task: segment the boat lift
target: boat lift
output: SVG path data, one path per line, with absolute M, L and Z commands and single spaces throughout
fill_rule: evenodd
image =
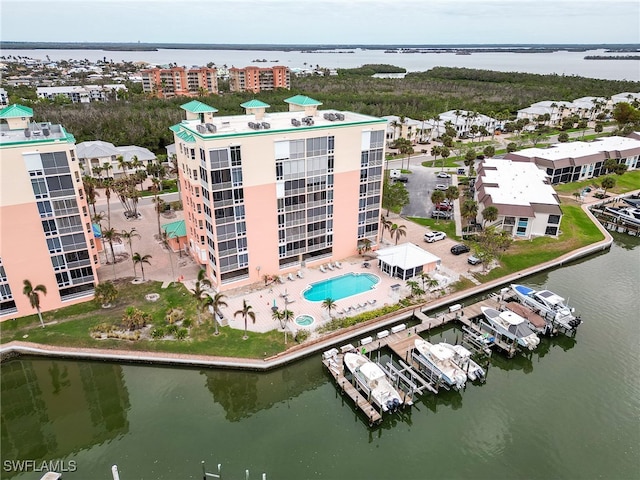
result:
M 222 480 L 223 477 L 221 471 L 221 464 L 217 464 L 217 473 L 206 472 L 205 462 L 201 461 L 202 469 L 203 480 L 207 480 L 213 478 Z M 245 480 L 249 480 L 250 476 L 249 475 L 249 471 L 248 468 L 245 472 Z M 267 480 L 266 473 L 262 473 L 261 480 Z

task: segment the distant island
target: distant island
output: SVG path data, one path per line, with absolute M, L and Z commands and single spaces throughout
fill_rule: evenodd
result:
M 582 52 L 590 50 L 599 50 L 612 51 L 618 53 L 636 53 L 639 48 L 639 44 L 469 44 L 413 45 L 397 44 L 377 45 L 355 44 L 324 44 L 320 45 L 300 44 L 223 44 L 179 43 L 105 42 L 44 42 L 22 41 L 0 41 L 0 50 L 36 50 L 40 49 L 61 50 L 94 50 L 117 51 L 156 51 L 162 49 L 195 50 L 253 50 L 276 51 L 301 51 L 318 53 L 324 51 L 339 51 L 343 53 L 351 53 L 354 49 L 375 50 L 381 50 L 389 52 L 412 53 L 436 53 L 451 52 L 465 54 L 475 52 L 506 52 L 529 53 L 548 53 L 558 51 Z
M 584 57 L 585 60 L 640 60 L 640 55 L 612 56 L 590 55 Z

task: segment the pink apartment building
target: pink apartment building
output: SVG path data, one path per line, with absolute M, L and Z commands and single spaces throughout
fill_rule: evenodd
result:
M 0 111 L 0 244 L 0 321 L 36 313 L 23 293 L 24 280 L 28 280 L 35 286 L 41 284 L 47 288 L 47 295 L 40 294 L 41 311 L 47 311 L 93 298 L 98 256 L 93 235 L 92 225 L 75 150 L 75 138 L 60 125 L 32 121 L 33 109 L 18 105 L 12 105 Z
M 279 88 L 290 89 L 290 71 L 288 67 L 283 66 L 263 67 L 249 66 L 244 68 L 231 67 L 229 70 L 229 83 L 231 92 L 250 92 L 257 93 L 261 91 L 267 91 Z
M 177 67 L 161 68 L 156 67 L 142 70 L 141 73 L 144 93 L 149 93 L 160 98 L 169 98 L 177 96 L 181 96 L 192 97 L 204 94 L 218 94 L 217 73 L 216 68 L 202 67 L 188 69 L 184 67 Z
M 286 275 L 303 267 L 341 259 L 357 253 L 358 245 L 365 239 L 377 244 L 381 203 L 386 120 L 355 113 L 317 109 L 322 103 L 298 94 L 288 99 L 289 112 L 267 113 L 268 105 L 256 99 L 244 103 L 245 115 L 215 117 L 216 109 L 197 101 L 185 103 L 186 120 L 173 126 L 185 216 L 188 251 L 204 268 L 219 291 L 260 281 L 264 275 Z

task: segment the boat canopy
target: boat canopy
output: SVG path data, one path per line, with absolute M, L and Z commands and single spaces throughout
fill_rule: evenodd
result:
M 540 297 L 549 304 L 554 305 L 563 305 L 565 300 L 565 299 L 554 293 L 548 290 L 541 290 L 535 294 Z

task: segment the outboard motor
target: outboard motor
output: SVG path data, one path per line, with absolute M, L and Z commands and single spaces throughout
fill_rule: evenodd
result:
M 389 400 L 386 402 L 387 410 L 391 412 L 394 411 L 394 402 L 393 400 Z
M 399 408 L 400 404 L 400 400 L 398 398 L 394 398 L 393 401 L 393 405 L 395 410 L 397 410 Z

